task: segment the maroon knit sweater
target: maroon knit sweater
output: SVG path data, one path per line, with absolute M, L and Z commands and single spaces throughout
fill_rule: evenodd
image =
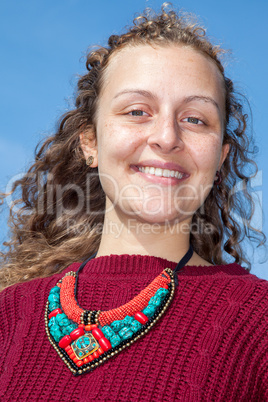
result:
M 179 274 L 179 283 L 173 302 L 166 313 L 149 333 L 119 354 L 91 372 L 75 377 L 69 370 L 49 343 L 45 330 L 44 317 L 45 305 L 50 290 L 67 271 L 79 269 L 77 262 L 61 273 L 45 279 L 37 279 L 27 283 L 15 285 L 0 293 L 0 340 L 1 344 L 0 383 L 0 401 L 152 401 L 242 401 L 268 401 L 268 379 L 267 316 L 268 282 L 258 279 L 236 264 L 221 266 L 199 267 L 187 266 Z M 123 255 L 97 258 L 88 263 L 79 276 L 78 301 L 83 308 L 107 310 L 124 304 L 140 292 L 166 267 L 174 268 L 176 264 L 155 257 Z

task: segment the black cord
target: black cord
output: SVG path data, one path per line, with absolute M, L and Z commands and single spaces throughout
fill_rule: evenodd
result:
M 96 252 L 82 263 L 76 273 L 76 279 L 74 292 L 75 298 L 76 301 L 78 306 L 81 308 L 81 306 L 79 305 L 76 297 L 77 293 L 78 279 L 78 275 L 79 273 L 84 267 L 91 259 L 95 258 L 95 257 L 97 253 L 98 252 Z
M 184 256 L 179 262 L 175 268 L 174 271 L 174 273 L 178 273 L 187 263 L 191 258 L 193 254 L 194 251 L 192 246 L 191 244 L 187 252 Z M 174 279 L 175 281 L 175 285 L 177 288 L 178 284 L 178 277 L 176 274 Z
M 182 269 L 187 263 L 191 258 L 193 254 L 193 250 L 194 251 L 191 245 L 190 246 L 187 252 L 179 262 L 175 268 L 174 271 L 174 273 L 178 273 L 178 271 Z M 74 292 L 75 294 L 75 299 L 79 307 L 80 307 L 77 300 L 76 296 L 77 292 L 78 280 L 78 275 L 80 272 L 88 262 L 96 256 L 97 252 L 95 253 L 83 262 L 77 271 L 76 276 L 76 280 Z M 178 283 L 178 279 L 176 274 L 175 279 L 175 284 L 177 287 Z
M 176 271 L 176 273 L 184 267 L 191 258 L 193 254 L 193 249 L 191 245 L 190 246 L 187 252 L 184 256 L 179 262 L 174 270 L 175 273 Z

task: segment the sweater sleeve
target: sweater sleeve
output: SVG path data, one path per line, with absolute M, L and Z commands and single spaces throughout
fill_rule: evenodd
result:
M 267 335 L 268 331 L 267 323 L 268 311 L 268 282 L 261 281 L 263 286 L 256 286 L 255 294 L 258 294 L 258 301 L 252 308 L 252 312 L 251 317 L 252 319 L 251 330 L 247 333 L 246 344 L 253 346 L 248 349 L 247 357 L 248 361 L 247 367 L 245 371 L 250 375 L 247 382 L 248 387 L 254 401 L 268 401 L 268 339 Z
M 266 346 L 264 355 L 262 360 L 259 365 L 259 369 L 257 374 L 259 385 L 259 390 L 258 392 L 259 396 L 259 400 L 266 401 L 268 401 L 268 349 Z
M 17 287 L 16 285 L 9 288 L 3 290 L 0 294 L 0 323 L 1 321 L 0 330 L 0 348 L 1 352 L 0 357 L 0 376 L 4 375 L 7 370 L 9 365 L 12 364 L 12 354 L 13 344 L 15 341 L 13 336 L 15 329 L 17 317 L 17 313 L 16 303 L 17 305 L 16 297 L 16 293 Z

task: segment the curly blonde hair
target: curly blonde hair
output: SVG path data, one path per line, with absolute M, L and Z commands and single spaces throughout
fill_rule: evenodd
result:
M 195 251 L 202 257 L 213 264 L 225 264 L 224 252 L 232 256 L 235 262 L 250 264 L 242 254 L 241 242 L 245 236 L 256 240 L 260 244 L 264 242 L 264 235 L 251 227 L 249 223 L 253 213 L 253 202 L 248 187 L 249 176 L 245 168 L 251 165 L 256 172 L 256 166 L 250 158 L 250 142 L 246 133 L 247 125 L 247 116 L 243 111 L 242 103 L 235 93 L 232 81 L 225 76 L 223 66 L 220 59 L 224 51 L 210 42 L 205 31 L 191 16 L 178 13 L 164 5 L 159 15 L 147 10 L 134 20 L 134 24 L 123 34 L 110 36 L 107 47 L 100 47 L 88 53 L 86 64 L 87 71 L 78 81 L 75 108 L 62 116 L 56 133 L 37 148 L 35 161 L 26 174 L 14 183 L 12 193 L 19 193 L 10 213 L 9 224 L 12 238 L 5 244 L 7 252 L 1 254 L 0 279 L 3 287 L 19 282 L 23 282 L 38 277 L 46 277 L 62 270 L 74 261 L 80 261 L 98 249 L 100 242 L 105 206 L 105 196 L 100 183 L 97 167 L 89 170 L 86 165 L 78 136 L 87 129 L 94 131 L 98 97 L 102 87 L 106 69 L 113 54 L 126 46 L 182 44 L 188 46 L 204 55 L 214 62 L 222 75 L 225 89 L 226 111 L 223 144 L 229 144 L 230 150 L 221 169 L 222 183 L 213 187 L 204 204 L 193 216 L 193 225 L 209 225 L 210 232 L 192 232 L 190 241 Z M 238 180 L 244 180 L 243 192 L 231 193 Z M 84 199 L 82 208 L 76 208 L 79 201 L 77 189 L 82 192 Z M 242 224 L 236 220 L 235 213 L 241 217 Z M 64 189 L 58 197 L 58 188 Z M 90 190 L 86 188 L 90 178 Z M 2 201 L 8 195 L 2 194 Z

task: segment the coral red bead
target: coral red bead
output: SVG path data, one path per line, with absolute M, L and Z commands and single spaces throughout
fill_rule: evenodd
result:
M 97 350 L 99 354 L 100 355 L 101 355 L 105 352 L 104 351 L 101 347 Z
M 91 362 L 95 359 L 94 358 L 92 354 L 88 356 L 89 361 Z
M 79 329 L 79 327 L 77 328 L 70 333 L 70 337 L 74 340 L 75 340 L 81 336 L 84 335 L 84 329 L 80 327 Z
M 71 359 L 76 363 L 80 360 L 75 356 L 75 358 Z
M 60 308 L 58 308 L 54 310 L 49 314 L 48 318 L 51 319 L 51 318 L 56 316 L 57 314 L 61 314 L 62 312 Z
M 99 339 L 98 342 L 101 348 L 105 351 L 107 351 L 112 348 L 110 341 L 104 337 L 104 338 Z
M 67 352 L 67 353 L 70 357 L 73 353 L 73 351 L 71 347 Z
M 92 335 L 98 340 L 104 337 L 104 335 L 100 329 L 98 328 L 93 328 L 92 331 Z
M 75 362 L 78 367 L 80 367 L 85 363 L 83 361 L 79 360 L 76 362 Z
M 170 282 L 170 277 L 164 270 L 160 275 L 138 295 L 133 299 L 124 305 L 111 310 L 101 312 L 98 318 L 99 323 L 103 326 L 108 325 L 112 322 L 116 320 L 123 320 L 127 315 L 132 316 L 138 311 L 142 311 L 148 304 L 149 300 L 153 297 L 157 290 Z M 145 323 L 145 318 L 139 318 Z M 148 317 L 146 321 L 148 321 Z
M 95 359 L 99 357 L 99 355 L 97 351 L 96 350 L 93 354 L 93 358 Z
M 92 326 L 90 325 L 86 325 L 85 327 L 85 331 L 90 331 L 92 328 Z
M 78 328 L 79 327 L 84 328 L 84 324 L 79 324 Z
M 141 312 L 137 312 L 134 316 L 134 318 L 138 321 L 143 325 L 147 323 L 148 319 L 148 317 L 144 314 Z
M 70 335 L 67 335 L 63 337 L 59 342 L 59 346 L 62 348 L 64 348 L 69 345 L 72 341 L 72 339 Z
M 91 329 L 96 328 L 99 326 L 96 324 L 92 324 L 91 327 Z
M 72 351 L 72 350 L 71 346 L 67 345 L 69 346 L 65 347 L 65 351 L 68 353 L 68 352 Z
M 83 363 L 86 364 L 90 362 L 88 361 L 90 361 L 88 357 L 87 357 L 83 359 Z
M 73 353 L 72 352 L 69 356 L 72 360 L 77 356 Z

